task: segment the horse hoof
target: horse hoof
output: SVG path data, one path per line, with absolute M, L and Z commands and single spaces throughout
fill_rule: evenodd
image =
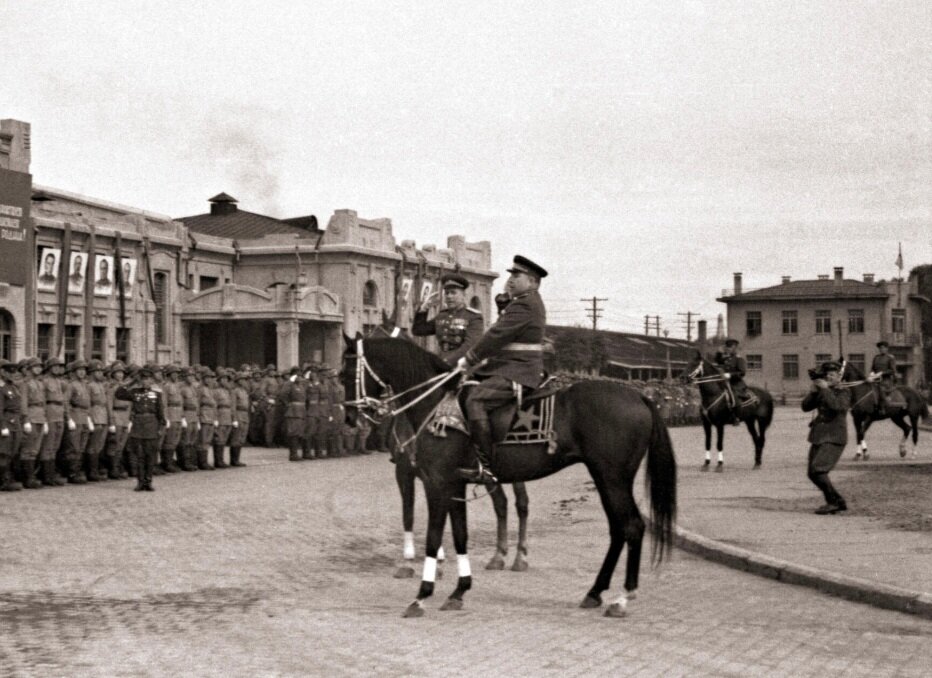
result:
M 718 473 L 722 473 L 723 471 L 723 465 L 720 461 L 720 463 L 718 463 L 715 469 L 715 472 Z
M 424 616 L 424 611 L 422 607 L 419 602 L 415 601 L 410 604 L 406 609 L 403 615 L 404 618 L 418 618 Z
M 899 449 L 899 454 L 901 458 L 905 458 L 907 454 L 907 449 L 903 446 L 902 445 Z
M 525 561 L 516 559 L 512 565 L 511 570 L 515 572 L 524 572 L 528 570 L 528 563 Z
M 406 579 L 413 578 L 415 573 L 414 568 L 409 566 L 400 566 L 396 571 L 393 576 L 394 578 L 399 579 Z
M 710 464 L 707 462 L 700 468 L 700 471 L 705 472 L 709 471 Z
M 439 610 L 446 611 L 458 611 L 463 609 L 463 602 L 461 599 L 449 598 L 443 603 Z
M 756 462 L 754 465 L 752 470 L 760 470 L 761 468 L 761 464 L 760 462 Z
M 601 599 L 597 598 L 587 595 L 584 599 L 580 604 L 579 607 L 585 609 L 591 609 L 600 607 L 602 603 Z
M 859 461 L 862 459 L 862 455 L 861 452 L 858 452 L 854 455 L 853 460 L 855 461 Z
M 505 564 L 504 559 L 498 556 L 495 556 L 486 564 L 485 569 L 488 570 L 502 570 L 505 568 Z
M 865 451 L 863 454 L 863 460 L 867 461 L 870 457 L 869 453 Z
M 613 603 L 607 607 L 604 613 L 604 617 L 622 618 L 626 616 L 626 610 L 624 606 L 619 603 Z

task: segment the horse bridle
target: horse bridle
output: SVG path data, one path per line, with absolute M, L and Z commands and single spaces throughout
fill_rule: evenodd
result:
M 693 371 L 686 375 L 687 380 L 691 383 L 697 384 L 708 383 L 712 383 L 726 380 L 724 376 L 720 374 L 707 376 L 704 376 L 704 366 L 705 360 L 700 360 L 698 365 Z

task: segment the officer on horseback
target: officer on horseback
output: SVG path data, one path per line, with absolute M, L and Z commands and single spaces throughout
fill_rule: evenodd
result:
M 473 482 L 497 482 L 489 469 L 494 449 L 489 414 L 493 410 L 509 403 L 515 396 L 515 389 L 523 387 L 535 388 L 540 385 L 543 375 L 543 341 L 546 318 L 545 307 L 538 291 L 541 279 L 547 276 L 546 270 L 526 257 L 516 255 L 505 287 L 510 299 L 497 320 L 474 345 L 457 362 L 458 367 L 465 369 L 485 361 L 475 369 L 474 375 L 483 380 L 472 389 L 465 400 L 472 438 L 477 447 L 478 468 L 458 470 L 461 476 Z
M 484 324 L 481 312 L 468 306 L 466 302 L 466 291 L 470 282 L 464 277 L 457 274 L 448 274 L 441 278 L 445 308 L 439 311 L 433 319 L 427 320 L 428 307 L 440 294 L 436 293 L 429 296 L 415 314 L 412 331 L 415 336 L 425 336 L 436 335 L 439 348 L 439 355 L 452 366 L 482 337 Z
M 733 400 L 730 404 L 732 411 L 734 425 L 740 424 L 739 410 L 741 406 L 747 399 L 747 387 L 743 379 L 746 372 L 746 363 L 744 358 L 737 354 L 738 340 L 731 338 L 726 338 L 723 352 L 716 355 L 716 364 L 720 366 L 733 396 Z
M 880 414 L 885 414 L 889 397 L 895 386 L 894 382 L 896 371 L 896 360 L 889 352 L 889 343 L 883 340 L 876 343 L 879 353 L 873 358 L 869 380 L 874 381 L 880 380 L 879 388 L 874 387 L 878 398 L 878 410 Z

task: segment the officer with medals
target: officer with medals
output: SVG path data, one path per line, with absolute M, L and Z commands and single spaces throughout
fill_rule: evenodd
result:
M 431 320 L 427 320 L 428 306 L 436 300 L 440 293 L 435 293 L 429 296 L 415 314 L 412 331 L 415 336 L 425 336 L 436 335 L 438 344 L 440 357 L 450 364 L 455 364 L 482 336 L 484 329 L 483 318 L 480 311 L 470 308 L 466 302 L 466 291 L 470 282 L 459 274 L 448 274 L 441 278 L 445 307 Z
M 879 353 L 873 357 L 869 381 L 880 381 L 879 387 L 875 387 L 878 399 L 878 409 L 880 414 L 885 414 L 888 406 L 887 400 L 895 386 L 894 381 L 896 373 L 896 362 L 894 356 L 889 353 L 889 343 L 883 340 L 876 343 Z
M 821 515 L 833 514 L 847 510 L 846 502 L 831 483 L 829 473 L 837 463 L 847 442 L 847 428 L 846 413 L 850 407 L 850 393 L 841 386 L 842 366 L 834 361 L 829 361 L 808 372 L 813 384 L 800 405 L 804 412 L 817 411 L 809 425 L 810 429 L 808 440 L 810 447 L 808 458 L 808 478 L 822 491 L 826 503 L 814 512 Z
M 172 425 L 165 417 L 165 412 L 162 400 L 162 392 L 154 388 L 154 374 L 150 367 L 142 367 L 137 374 L 137 381 L 132 384 L 122 385 L 116 389 L 113 397 L 131 402 L 130 437 L 138 455 L 138 481 L 134 491 L 154 491 L 152 484 L 153 469 L 159 450 L 160 429 L 164 426 L 168 428 Z
M 472 482 L 498 482 L 489 469 L 494 448 L 489 417 L 489 412 L 512 401 L 516 384 L 521 387 L 538 388 L 543 377 L 543 342 L 546 320 L 546 312 L 538 290 L 541 279 L 547 275 L 547 271 L 529 259 L 515 255 L 506 286 L 510 301 L 502 310 L 496 322 L 484 334 L 457 362 L 458 367 L 465 370 L 478 365 L 472 374 L 483 381 L 469 391 L 466 404 L 472 438 L 477 447 L 478 468 L 459 470 L 461 476 Z

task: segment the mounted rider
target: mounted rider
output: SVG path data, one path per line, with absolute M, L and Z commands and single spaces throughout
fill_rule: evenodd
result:
M 888 400 L 895 387 L 896 363 L 894 356 L 889 353 L 889 343 L 882 340 L 876 343 L 879 353 L 873 357 L 869 381 L 875 382 L 880 381 L 879 386 L 874 385 L 878 400 L 878 409 L 880 413 L 885 413 L 888 404 Z
M 505 287 L 511 300 L 501 312 L 499 318 L 484 334 L 458 361 L 457 366 L 466 369 L 485 361 L 474 370 L 473 375 L 483 380 L 468 393 L 466 407 L 472 438 L 477 447 L 478 468 L 458 470 L 461 476 L 473 482 L 497 482 L 489 469 L 494 448 L 488 413 L 514 400 L 516 387 L 538 388 L 543 378 L 543 340 L 546 321 L 546 312 L 538 290 L 541 279 L 547 276 L 547 270 L 525 257 L 516 255 Z
M 458 274 L 448 274 L 441 277 L 441 282 L 445 307 L 438 312 L 433 319 L 427 320 L 428 308 L 438 298 L 440 293 L 434 293 L 429 296 L 415 313 L 412 332 L 416 336 L 425 336 L 436 335 L 439 349 L 438 355 L 452 366 L 483 336 L 484 323 L 481 311 L 469 307 L 466 302 L 466 290 L 470 284 L 466 278 Z
M 740 421 L 739 411 L 741 406 L 748 398 L 747 386 L 743 379 L 747 369 L 745 359 L 737 353 L 738 340 L 731 338 L 726 338 L 723 351 L 715 355 L 715 363 L 720 367 L 727 382 L 727 386 L 733 397 L 730 403 L 734 424 L 738 425 Z

